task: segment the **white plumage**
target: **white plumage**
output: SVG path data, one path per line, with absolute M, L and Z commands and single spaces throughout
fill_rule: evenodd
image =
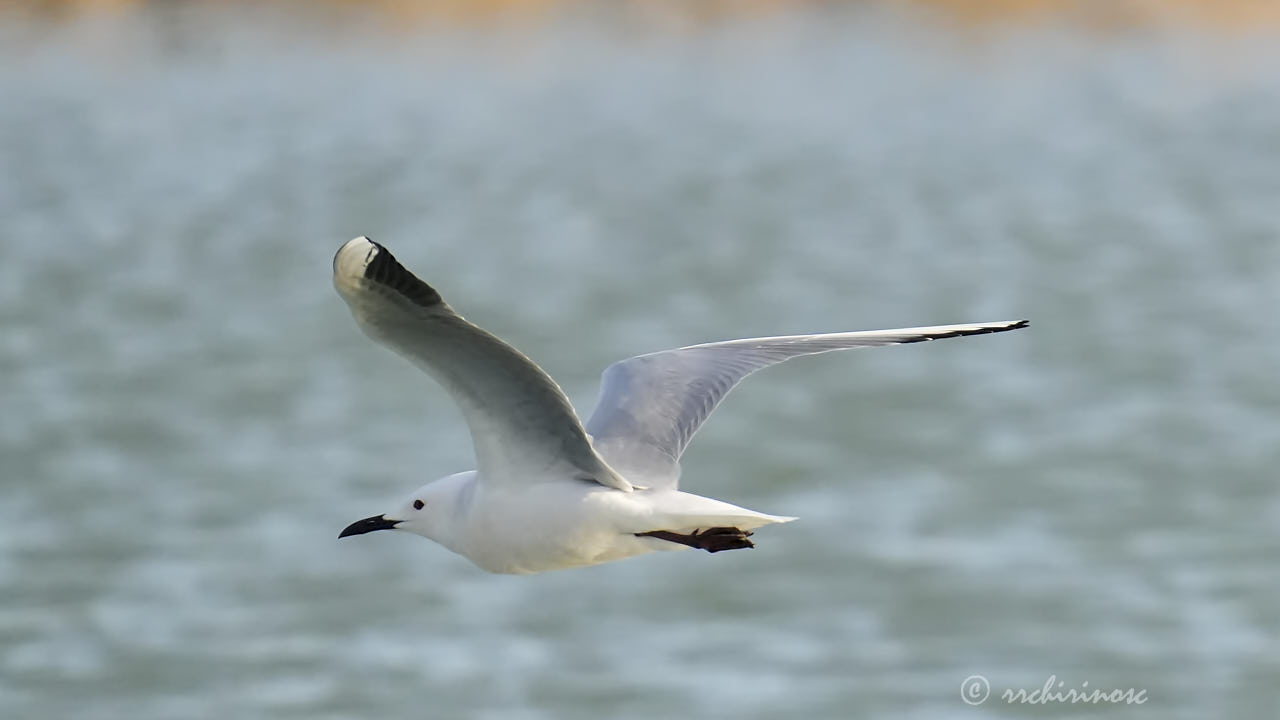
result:
M 477 468 L 424 485 L 394 510 L 353 523 L 339 537 L 386 529 L 406 530 L 434 540 L 492 572 L 527 573 L 602 563 L 657 550 L 700 548 L 712 552 L 753 546 L 747 536 L 763 525 L 792 521 L 791 517 L 764 514 L 679 490 L 679 459 L 696 430 L 728 392 L 751 372 L 803 355 L 1012 330 L 1028 325 L 1023 321 L 747 339 L 697 345 L 633 357 L 606 368 L 596 408 L 585 427 L 553 378 L 513 347 L 462 318 L 432 288 L 404 269 L 384 247 L 362 236 L 345 243 L 334 258 L 334 284 L 364 332 L 425 370 L 448 391 L 463 412 L 475 446 Z

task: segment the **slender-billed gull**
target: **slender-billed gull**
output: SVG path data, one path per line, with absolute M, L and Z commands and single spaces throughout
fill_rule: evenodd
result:
M 643 355 L 615 363 L 604 371 L 598 404 L 585 426 L 554 379 L 519 351 L 458 315 L 435 290 L 405 269 L 386 248 L 362 236 L 345 243 L 333 258 L 334 284 L 365 333 L 427 371 L 447 390 L 462 411 L 473 441 L 477 468 L 427 483 L 391 511 L 352 523 L 339 538 L 392 528 L 426 536 L 490 572 L 523 574 L 603 563 L 655 551 L 697 548 L 711 552 L 754 547 L 748 537 L 760 526 L 796 519 L 761 513 L 679 490 L 679 458 L 695 432 L 726 394 L 748 374 L 790 358 L 851 348 L 881 346 L 1013 330 L 1028 325 L 1020 321 L 746 339 L 697 345 Z

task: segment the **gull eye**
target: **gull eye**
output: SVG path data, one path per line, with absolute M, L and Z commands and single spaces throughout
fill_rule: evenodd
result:
M 416 499 L 413 503 L 414 510 L 421 510 L 424 506 L 424 502 L 420 499 Z

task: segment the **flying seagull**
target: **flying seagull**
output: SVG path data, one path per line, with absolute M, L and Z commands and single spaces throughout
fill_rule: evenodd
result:
M 524 574 L 604 563 L 656 551 L 696 548 L 711 552 L 754 547 L 749 538 L 757 527 L 796 519 L 762 513 L 679 490 L 679 459 L 695 432 L 729 391 L 750 373 L 795 357 L 853 348 L 880 346 L 1007 331 L 1028 326 L 1020 321 L 731 340 L 651 353 L 616 362 L 604 371 L 598 405 L 584 426 L 562 390 L 548 374 L 514 347 L 464 319 L 431 287 L 403 267 L 384 246 L 360 236 L 341 246 L 333 261 L 334 283 L 364 333 L 422 368 L 447 390 L 464 415 L 474 443 L 476 470 L 454 474 L 424 485 L 391 511 L 351 523 L 339 538 L 392 528 L 428 537 L 490 572 Z

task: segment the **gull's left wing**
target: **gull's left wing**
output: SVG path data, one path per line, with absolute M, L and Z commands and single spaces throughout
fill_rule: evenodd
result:
M 364 333 L 421 367 L 448 391 L 462 411 L 474 442 L 479 479 L 484 483 L 518 482 L 557 477 L 588 479 L 609 487 L 631 492 L 632 486 L 597 454 L 565 394 L 549 375 L 515 348 L 459 316 L 434 289 L 405 269 L 386 248 L 362 236 L 346 243 L 333 258 L 334 284 Z

